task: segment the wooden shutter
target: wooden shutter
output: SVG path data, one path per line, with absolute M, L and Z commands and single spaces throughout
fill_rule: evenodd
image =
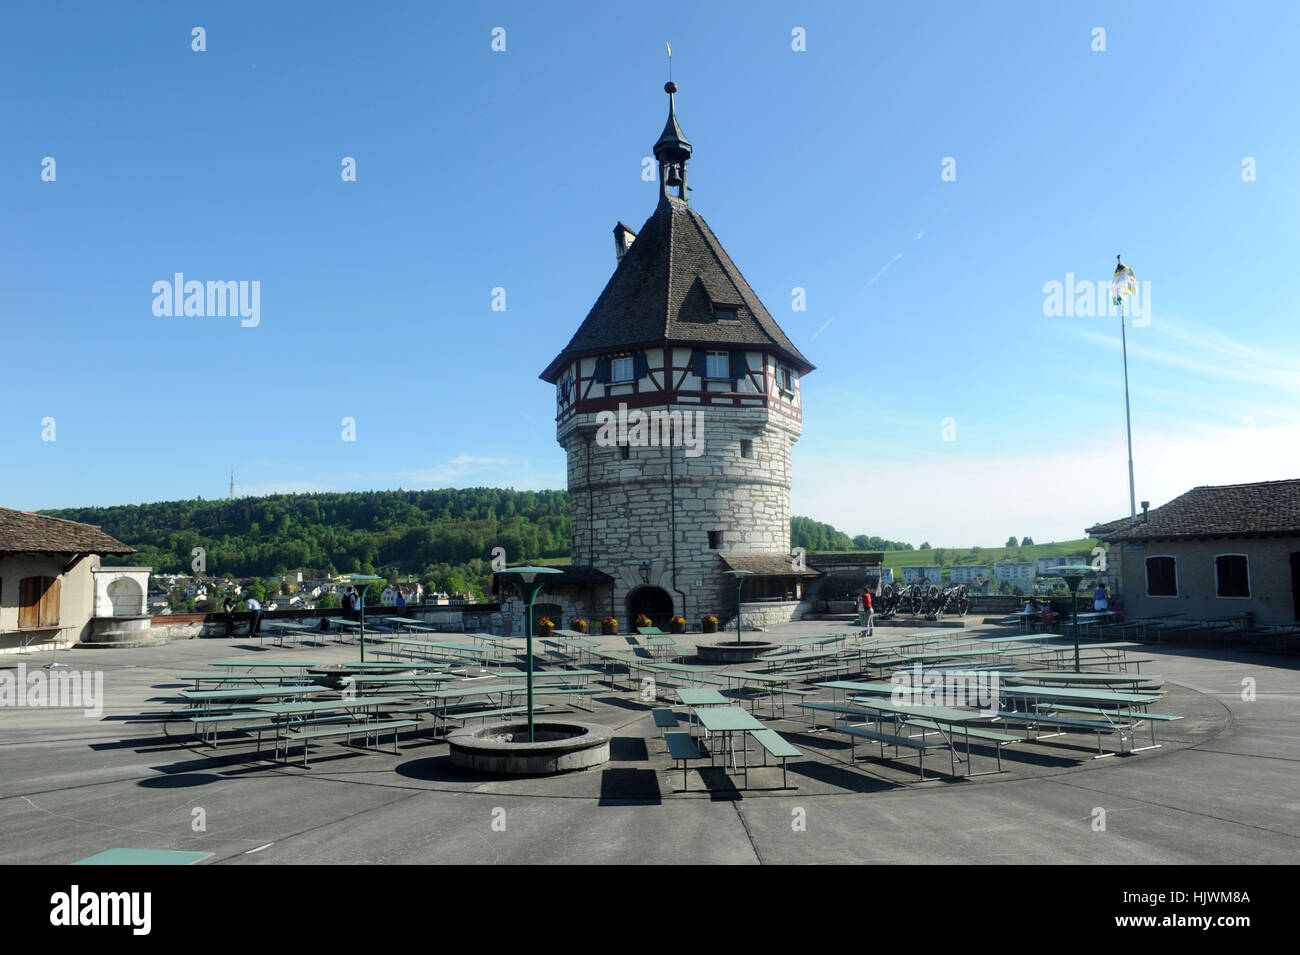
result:
M 692 350 L 691 362 L 693 374 L 702 380 L 707 376 L 706 352 L 703 349 L 697 348 Z
M 61 578 L 45 578 L 47 584 L 41 597 L 40 604 L 40 626 L 56 626 L 60 623 Z
M 741 351 L 731 351 L 729 358 L 729 377 L 733 379 L 740 379 L 746 376 L 748 369 L 745 358 L 745 352 Z
M 608 383 L 610 379 L 610 359 L 606 358 L 598 358 L 595 367 L 595 379 L 597 383 Z
M 647 372 L 647 359 L 644 352 L 637 352 L 634 356 L 633 360 L 634 364 L 633 373 L 633 379 L 638 380 L 646 376 Z
M 20 580 L 19 620 L 18 624 L 19 628 L 33 628 L 39 626 L 39 614 L 42 591 L 45 578 L 37 577 L 31 577 Z

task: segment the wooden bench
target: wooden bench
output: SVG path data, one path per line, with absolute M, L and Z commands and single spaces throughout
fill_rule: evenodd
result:
M 767 729 L 749 731 L 749 735 L 756 740 L 767 754 L 780 759 L 783 773 L 783 789 L 788 787 L 786 761 L 792 757 L 800 757 L 804 754 L 791 744 L 775 730 Z M 747 776 L 748 767 L 746 767 L 746 787 L 748 783 Z M 765 757 L 764 765 L 767 765 Z
M 952 754 L 952 747 L 947 743 L 942 743 L 919 737 L 905 737 L 867 729 L 860 726 L 838 726 L 831 729 L 836 732 L 842 732 L 851 736 L 851 753 L 850 764 L 856 762 L 855 747 L 857 738 L 863 738 L 879 743 L 881 748 L 881 760 L 885 759 L 884 748 L 886 744 L 894 746 L 896 750 L 905 747 L 918 750 L 920 777 L 923 782 L 926 778 L 924 772 L 924 756 L 926 751 L 933 749 L 948 749 Z M 955 775 L 955 754 L 954 756 L 953 775 Z
M 393 753 L 397 753 L 397 736 L 400 729 L 419 725 L 417 720 L 385 720 L 383 721 L 357 722 L 343 726 L 289 733 L 284 736 L 282 740 L 286 753 L 291 742 L 303 742 L 303 767 L 307 766 L 310 740 L 329 737 L 346 736 L 349 743 L 352 736 L 361 732 L 367 740 L 371 735 L 375 735 L 375 750 L 379 745 L 379 733 L 392 729 L 393 737 Z
M 683 773 L 683 787 L 682 792 L 688 791 L 687 778 L 687 762 L 691 760 L 698 760 L 704 758 L 695 740 L 688 732 L 669 732 L 664 734 L 664 738 L 667 744 L 669 756 L 681 766 Z

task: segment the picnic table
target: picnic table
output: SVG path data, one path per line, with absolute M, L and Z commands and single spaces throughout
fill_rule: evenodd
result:
M 1052 685 L 1075 685 L 1079 686 L 1100 685 L 1104 686 L 1119 685 L 1135 686 L 1141 684 L 1158 682 L 1162 679 L 1157 675 L 1149 675 L 1084 671 L 1079 672 L 1063 671 L 1032 670 L 1004 672 L 999 676 L 1017 683 L 1036 682 Z
M 403 630 L 421 632 L 437 632 L 437 628 L 431 625 L 426 621 L 416 618 L 412 618 L 400 616 L 385 616 L 385 620 L 391 623 L 399 625 L 399 628 Z
M 857 701 L 864 709 L 873 710 L 893 718 L 896 732 L 900 732 L 902 724 L 906 723 L 939 733 L 950 753 L 951 774 L 955 777 L 958 757 L 954 737 L 957 730 L 962 733 L 965 743 L 966 777 L 984 774 L 971 772 L 970 739 L 972 735 L 997 743 L 998 772 L 1001 771 L 1001 745 L 1021 741 L 1009 734 L 974 728 L 970 725 L 996 719 L 996 714 L 978 710 L 932 705 L 878 701 Z M 923 732 L 922 739 L 928 734 Z
M 302 727 L 309 718 L 325 714 L 344 713 L 351 717 L 357 709 L 366 712 L 365 720 L 357 722 L 355 729 L 364 731 L 372 710 L 382 706 L 389 706 L 404 702 L 403 697 L 370 697 L 358 696 L 325 701 L 289 702 L 259 705 L 253 708 L 253 713 L 266 715 L 270 718 L 275 730 L 275 754 L 278 759 L 282 744 L 287 758 L 289 739 L 283 735 L 285 731 L 295 731 L 295 724 Z M 304 740 L 304 766 L 307 762 L 308 741 Z M 354 727 L 349 723 L 338 729 L 340 734 Z M 394 748 L 396 748 L 396 732 L 394 732 Z
M 735 759 L 734 735 L 738 732 L 743 734 L 751 731 L 765 729 L 764 725 L 742 707 L 734 706 L 701 706 L 692 710 L 700 725 L 704 729 L 709 742 L 711 766 L 716 764 L 717 749 L 712 744 L 713 734 L 720 734 L 723 738 L 723 747 L 731 758 L 732 771 L 739 771 Z M 743 769 L 747 776 L 747 759 L 748 745 L 742 748 L 745 754 Z M 725 758 L 723 768 L 727 768 Z

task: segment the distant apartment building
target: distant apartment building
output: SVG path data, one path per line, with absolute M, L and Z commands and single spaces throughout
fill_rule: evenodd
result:
M 1035 578 L 1035 564 L 1031 562 L 999 562 L 994 564 L 995 579 L 1000 583 L 1005 582 L 1017 583 L 1030 582 Z
M 904 581 L 909 585 L 918 578 L 922 577 L 935 584 L 940 582 L 942 575 L 942 568 L 938 566 L 913 566 L 900 568 Z
M 953 565 L 950 569 L 950 580 L 952 584 L 965 583 L 969 584 L 975 582 L 976 578 L 988 578 L 987 566 L 981 565 Z
M 1050 574 L 1053 569 L 1061 566 L 1087 564 L 1091 563 L 1091 557 L 1083 555 L 1070 555 L 1054 557 L 1040 557 L 1035 559 L 1035 575 L 1042 576 Z

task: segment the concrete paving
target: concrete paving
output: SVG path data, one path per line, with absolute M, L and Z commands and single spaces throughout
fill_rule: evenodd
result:
M 791 706 L 785 719 L 764 719 L 807 754 L 788 765 L 792 790 L 782 790 L 780 768 L 750 769 L 750 791 L 721 770 L 691 769 L 685 794 L 648 710 L 622 674 L 618 691 L 601 684 L 592 714 L 574 710 L 576 718 L 613 727 L 612 760 L 598 769 L 544 778 L 484 778 L 452 766 L 444 743 L 425 734 L 401 737 L 397 756 L 324 741 L 314 747 L 310 769 L 255 756 L 251 741 L 230 736 L 216 750 L 194 739 L 186 722 L 164 717 L 185 685 L 175 675 L 206 670 L 206 661 L 232 658 L 355 661 L 356 645 L 261 647 L 239 636 L 125 650 L 80 650 L 59 654 L 74 670 L 104 673 L 104 712 L 88 717 L 79 709 L 0 707 L 0 862 L 65 864 L 114 846 L 212 851 L 211 863 L 998 863 L 1293 863 L 1300 859 L 1300 679 L 1295 660 L 1255 654 L 1145 647 L 1143 671 L 1162 674 L 1168 696 L 1157 709 L 1186 717 L 1158 728 L 1162 749 L 1094 761 L 1096 737 L 1080 734 L 1004 750 L 1005 773 L 967 779 L 918 782 L 915 760 L 865 762 L 860 758 L 880 752 L 871 744 L 858 746 L 859 762 L 850 766 L 846 736 L 808 730 L 807 719 Z M 826 631 L 829 625 L 803 621 L 766 632 L 776 642 Z M 48 663 L 46 654 L 0 656 L 0 670 Z M 947 753 L 926 758 L 927 772 L 947 773 Z M 991 752 L 976 751 L 977 770 L 993 765 Z M 622 637 L 596 638 L 609 648 L 626 648 Z

